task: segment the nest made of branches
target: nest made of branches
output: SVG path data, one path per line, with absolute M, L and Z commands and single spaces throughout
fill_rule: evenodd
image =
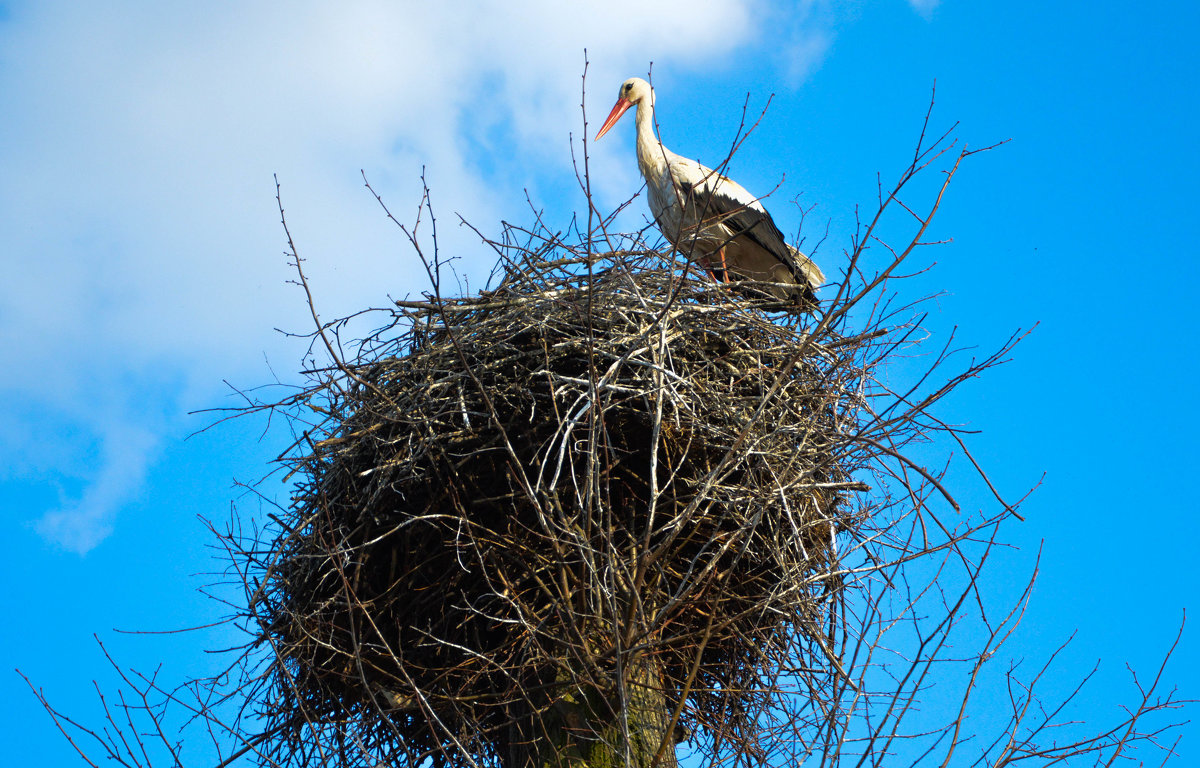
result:
M 476 753 L 501 755 L 518 719 L 552 705 L 561 691 L 583 685 L 608 697 L 636 665 L 649 670 L 685 728 L 733 737 L 750 728 L 785 654 L 800 635 L 811 652 L 803 665 L 836 671 L 823 643 L 830 594 L 838 588 L 836 534 L 856 523 L 845 495 L 856 488 L 843 422 L 855 415 L 862 372 L 847 362 L 855 341 L 837 337 L 813 316 L 788 313 L 750 286 L 731 287 L 681 275 L 655 253 L 552 260 L 544 254 L 526 254 L 508 265 L 499 288 L 472 297 L 403 302 L 391 331 L 381 332 L 296 400 L 323 417 L 285 461 L 297 479 L 294 498 L 253 602 L 255 617 L 278 656 L 267 722 L 361 719 L 372 739 L 453 764 L 450 754 L 470 740 Z

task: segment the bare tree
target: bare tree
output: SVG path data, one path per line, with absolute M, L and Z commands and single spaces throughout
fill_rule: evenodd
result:
M 542 219 L 483 238 L 499 257 L 494 287 L 471 296 L 447 296 L 429 194 L 412 224 L 395 222 L 430 275 L 426 297 L 365 313 L 378 329 L 350 342 L 349 319 L 322 321 L 279 201 L 291 258 L 314 321 L 306 383 L 276 396 L 253 392 L 239 411 L 280 417 L 295 439 L 278 461 L 292 485 L 291 498 L 263 517 L 239 516 L 213 531 L 243 592 L 232 621 L 248 638 L 223 675 L 171 687 L 115 664 L 126 684 L 101 729 L 78 724 L 35 693 L 82 755 L 100 755 L 124 765 L 185 764 L 177 728 L 207 733 L 205 764 L 540 768 L 751 764 L 892 765 L 1110 764 L 1141 746 L 1174 750 L 1172 712 L 1185 703 L 1163 687 L 1163 668 L 1143 682 L 1123 717 L 1107 725 L 1073 723 L 1069 711 L 1086 679 L 1061 701 L 1039 695 L 1055 657 L 1027 672 L 1017 664 L 991 675 L 1024 612 L 1037 569 L 1016 604 L 996 606 L 981 582 L 1007 522 L 1020 516 L 973 459 L 961 431 L 937 417 L 938 400 L 1005 360 L 1024 334 L 1019 331 L 991 355 L 966 358 L 950 339 L 934 349 L 921 326 L 921 305 L 895 287 L 961 165 L 974 155 L 948 132 L 932 137 L 927 114 L 911 160 L 839 257 L 841 275 L 817 314 L 795 314 L 756 284 L 717 285 L 695 273 L 687 244 L 665 249 L 640 233 L 618 235 L 590 201 L 585 223 L 554 231 Z M 990 510 L 961 510 L 942 466 L 917 460 L 919 454 L 961 452 L 996 499 Z M 925 353 L 926 367 L 898 390 L 880 373 L 913 351 Z M 922 205 L 909 197 L 914 180 L 929 173 L 942 181 Z M 580 184 L 589 190 L 585 146 Z M 991 730 L 972 726 L 982 710 Z

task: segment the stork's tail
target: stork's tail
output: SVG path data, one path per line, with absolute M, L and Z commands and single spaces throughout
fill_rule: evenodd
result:
M 821 269 L 805 254 L 789 246 L 790 251 L 793 257 L 793 273 L 800 288 L 797 298 L 802 305 L 813 306 L 817 305 L 816 291 L 825 283 L 825 276 Z

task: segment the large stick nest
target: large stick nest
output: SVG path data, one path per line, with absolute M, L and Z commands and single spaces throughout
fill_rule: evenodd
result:
M 372 740 L 453 764 L 467 743 L 476 754 L 502 755 L 514 721 L 552 705 L 562 692 L 586 687 L 618 702 L 632 665 L 652 667 L 683 726 L 731 736 L 748 730 L 781 662 L 835 671 L 823 643 L 830 594 L 838 588 L 836 534 L 854 524 L 844 495 L 854 487 L 843 422 L 857 412 L 860 376 L 844 352 L 854 341 L 836 337 L 813 317 L 788 314 L 742 285 L 735 289 L 681 276 L 652 255 L 614 254 L 583 263 L 528 255 L 508 268 L 498 289 L 468 298 L 403 302 L 398 320 L 298 399 L 325 417 L 286 461 L 299 479 L 290 512 L 252 606 L 279 658 L 267 720 L 277 725 L 361 717 Z M 795 659 L 796 636 L 808 637 L 811 659 Z

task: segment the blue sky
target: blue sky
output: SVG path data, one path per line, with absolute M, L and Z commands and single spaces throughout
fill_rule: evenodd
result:
M 562 224 L 583 204 L 571 167 L 570 136 L 579 137 L 583 48 L 589 51 L 587 115 L 593 135 L 624 78 L 653 68 L 663 140 L 678 153 L 718 163 L 732 140 L 746 95 L 757 110 L 774 94 L 766 119 L 735 159 L 729 173 L 753 191 L 779 187 L 767 204 L 786 233 L 798 229 L 794 196 L 815 207 L 803 232 L 813 238 L 831 224 L 819 263 L 836 275 L 857 204 L 871 206 L 878 171 L 887 182 L 905 166 L 936 79 L 936 125 L 960 121 L 959 136 L 973 147 L 1012 140 L 963 166 L 936 221 L 935 234 L 954 241 L 920 256 L 933 270 L 899 288 L 918 296 L 939 291 L 928 326 L 987 352 L 1019 327 L 1039 326 L 1008 363 L 944 403 L 943 417 L 982 430 L 971 445 L 1003 491 L 1017 497 L 1046 474 L 1010 539 L 1016 546 L 994 575 L 998 591 L 1018 581 L 1044 541 L 1041 578 L 1019 639 L 1036 660 L 1078 628 L 1066 671 L 1104 666 L 1087 704 L 1106 714 L 1129 693 L 1124 662 L 1147 673 L 1170 642 L 1199 585 L 1197 504 L 1188 489 L 1196 474 L 1194 291 L 1200 284 L 1190 229 L 1195 225 L 1200 9 L 1195 3 L 1096 4 L 935 1 L 687 2 L 525 3 L 276 3 L 214 4 L 10 2 L 0 6 L 0 351 L 0 500 L 11 600 L 2 653 L 68 711 L 95 714 L 90 680 L 106 676 L 93 632 L 125 659 L 181 677 L 212 665 L 198 636 L 120 636 L 111 629 L 170 629 L 214 620 L 223 610 L 196 592 L 216 567 L 200 516 L 221 522 L 234 502 L 254 506 L 233 483 L 261 477 L 283 438 L 248 420 L 187 438 L 211 420 L 188 412 L 232 404 L 225 381 L 248 387 L 292 374 L 303 350 L 274 329 L 305 330 L 305 308 L 287 267 L 274 197 L 274 172 L 323 316 L 333 317 L 424 289 L 420 266 L 361 185 L 360 168 L 399 214 L 416 209 L 423 167 L 441 217 L 440 243 L 472 287 L 485 282 L 492 257 L 452 215 L 458 212 L 485 232 L 530 219 L 524 193 Z M 15 672 L 0 676 L 3 738 L 17 763 L 76 764 Z M 591 150 L 592 184 L 601 208 L 615 206 L 639 187 L 629 120 Z M 1200 696 L 1196 616 L 1166 676 L 1188 696 Z M 1196 760 L 1198 728 L 1189 725 L 1182 751 Z M 639 225 L 645 203 L 637 201 L 625 221 Z M 272 479 L 263 492 L 282 496 L 287 489 Z

